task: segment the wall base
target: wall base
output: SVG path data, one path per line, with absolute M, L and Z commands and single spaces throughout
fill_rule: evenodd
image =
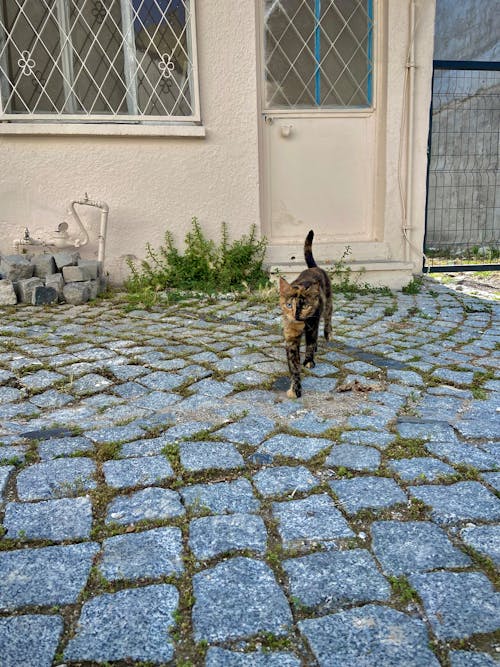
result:
M 400 289 L 411 281 L 415 273 L 414 266 L 411 262 L 380 260 L 361 262 L 344 262 L 343 269 L 351 271 L 349 283 L 361 286 L 367 284 L 373 287 L 387 287 L 391 289 Z M 278 277 L 282 276 L 289 281 L 294 280 L 306 266 L 299 267 L 296 263 L 283 262 L 270 264 L 265 268 L 269 270 L 272 282 L 277 281 Z M 324 266 L 327 271 L 332 267 Z

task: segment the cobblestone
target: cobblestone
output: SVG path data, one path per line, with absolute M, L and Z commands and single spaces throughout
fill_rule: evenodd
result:
M 202 667 L 310 667 L 374 665 L 419 667 L 491 665 L 498 655 L 499 597 L 493 590 L 494 566 L 499 566 L 500 472 L 498 303 L 456 293 L 426 280 L 419 295 L 335 294 L 332 340 L 319 342 L 316 368 L 303 372 L 303 395 L 298 401 L 286 398 L 289 380 L 277 309 L 272 304 L 195 298 L 170 306 L 125 313 L 118 300 L 77 306 L 20 307 L 0 313 L 0 661 L 8 667 L 55 667 L 62 664 L 191 664 Z M 404 586 L 415 590 L 418 601 L 404 601 Z

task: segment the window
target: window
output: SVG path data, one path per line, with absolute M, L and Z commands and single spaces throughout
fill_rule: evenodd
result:
M 0 0 L 0 120 L 73 120 L 134 122 L 199 121 L 195 41 L 194 0 Z
M 266 102 L 266 109 L 365 108 L 372 106 L 373 38 L 373 0 L 264 0 L 264 23 Z

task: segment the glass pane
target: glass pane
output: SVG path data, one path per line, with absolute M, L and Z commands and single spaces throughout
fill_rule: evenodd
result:
M 372 37 L 373 33 L 372 0 L 264 0 L 264 21 L 266 108 L 290 108 L 305 109 L 309 108 L 366 107 L 371 105 L 372 71 Z
M 3 0 L 0 13 L 0 29 L 3 45 L 0 49 L 0 74 L 3 80 L 2 91 L 7 99 L 2 99 L 7 112 L 55 112 L 63 103 L 63 92 L 59 32 L 54 2 L 49 6 L 39 0 L 28 0 L 19 6 L 16 2 Z
M 134 11 L 134 28 L 137 59 L 138 103 L 140 113 L 153 114 L 190 115 L 192 112 L 189 79 L 191 75 L 192 58 L 189 38 L 190 2 L 186 0 L 132 0 Z
M 73 110 L 70 105 L 67 111 L 105 114 L 110 113 L 127 113 L 125 98 L 125 90 L 126 86 L 124 72 L 123 41 L 121 29 L 122 20 L 120 0 L 108 0 L 105 7 L 101 1 L 85 0 L 72 0 L 70 10 L 70 28 L 68 38 L 71 44 L 72 72 L 73 87 L 70 95 L 77 99 Z

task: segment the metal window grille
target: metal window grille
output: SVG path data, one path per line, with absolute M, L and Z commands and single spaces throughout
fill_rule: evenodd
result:
M 451 263 L 442 260 L 490 262 L 497 262 L 500 256 L 499 147 L 500 113 L 500 63 L 447 61 L 435 61 L 434 69 L 429 147 L 425 250 L 430 262 L 429 271 L 450 270 Z
M 0 120 L 25 120 L 154 121 L 199 120 L 194 4 L 194 0 L 46 0 L 0 0 Z
M 265 0 L 264 9 L 265 74 L 266 86 L 266 109 L 355 108 L 366 108 L 372 105 L 373 49 L 373 0 Z

